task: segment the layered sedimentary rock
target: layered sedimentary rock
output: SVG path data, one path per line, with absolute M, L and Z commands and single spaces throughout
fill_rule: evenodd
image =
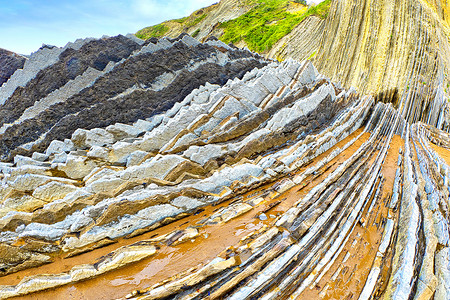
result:
M 26 58 L 22 56 L 4 49 L 0 49 L 0 86 L 2 86 L 4 82 L 6 82 L 17 69 L 19 69 L 23 68 L 24 64 L 25 64 Z
M 265 64 L 261 59 L 250 53 L 236 49 L 223 52 L 216 47 L 205 44 L 200 44 L 194 39 L 187 37 L 176 40 L 162 40 L 157 43 L 139 43 L 128 37 L 117 37 L 88 41 L 77 50 L 68 46 L 66 50 L 57 48 L 43 49 L 30 58 L 30 63 L 41 64 L 43 68 L 38 72 L 33 69 L 26 74 L 37 73 L 23 86 L 18 85 L 12 94 L 8 89 L 14 82 L 8 81 L 0 91 L 5 99 L 0 112 L 0 132 L 2 139 L 0 154 L 3 159 L 11 159 L 16 154 L 25 154 L 46 149 L 52 140 L 69 138 L 77 128 L 90 129 L 98 127 L 106 127 L 117 122 L 130 123 L 168 109 L 175 103 L 179 102 L 193 90 L 206 82 L 224 84 L 228 79 L 241 76 L 247 71 Z M 42 59 L 41 51 L 50 58 Z M 55 61 L 50 65 L 49 60 Z M 23 72 L 27 70 L 26 65 Z
M 353 3 L 346 1 L 335 1 L 331 6 L 315 61 L 318 68 L 325 74 L 342 82 L 344 86 L 350 85 L 356 87 L 363 93 L 371 92 L 380 94 L 379 97 L 398 105 L 403 117 L 412 122 L 422 121 L 442 129 L 448 130 L 449 118 L 448 96 L 449 46 L 448 38 L 449 30 L 447 22 L 436 13 L 435 9 L 424 1 L 416 0 L 412 1 L 360 1 Z M 445 1 L 436 1 L 446 7 Z
M 14 118 L 2 123 L 0 141 L 4 162 L 0 164 L 0 298 L 28 295 L 34 299 L 64 298 L 87 299 L 297 299 L 446 299 L 450 298 L 449 237 L 449 186 L 450 138 L 447 133 L 423 122 L 413 123 L 391 104 L 343 87 L 320 74 L 310 61 L 271 61 L 251 52 L 234 48 L 214 39 L 201 44 L 187 35 L 174 40 L 165 38 L 143 42 L 128 36 L 85 41 L 82 47 L 70 48 L 71 56 L 86 62 L 74 78 L 64 76 L 58 86 L 41 93 L 32 88 L 37 75 L 43 78 L 58 70 L 66 72 L 65 50 L 50 62 L 40 62 L 43 67 L 7 97 L 1 109 L 13 109 L 18 92 L 36 97 L 26 107 L 18 105 Z M 104 68 L 95 68 L 98 57 L 85 48 L 103 44 L 102 52 L 124 56 L 101 59 Z
M 305 59 L 311 56 L 319 71 L 347 87 L 354 86 L 362 93 L 372 93 L 383 102 L 390 102 L 402 112 L 402 116 L 410 122 L 422 121 L 444 130 L 449 131 L 449 81 L 448 76 L 450 64 L 448 59 L 450 52 L 449 42 L 448 3 L 444 1 L 423 1 L 419 0 L 407 1 L 342 1 L 332 1 L 327 19 L 314 22 L 306 20 L 297 26 L 295 30 L 283 38 L 270 52 L 271 57 L 284 58 Z M 311 39 L 310 31 L 317 33 L 313 36 L 321 42 L 317 44 L 305 42 L 297 36 L 307 36 L 306 41 Z M 321 33 L 317 32 L 317 28 L 323 28 Z M 305 44 L 313 46 L 307 48 Z
M 162 35 L 173 38 L 177 37 L 184 32 L 191 34 L 198 30 L 197 39 L 202 40 L 212 36 L 220 36 L 223 32 L 218 25 L 229 20 L 234 19 L 244 14 L 250 10 L 254 4 L 253 5 L 248 1 L 236 0 L 229 0 L 225 1 L 222 1 L 196 11 L 188 17 L 176 20 L 170 20 L 160 24 L 167 28 L 167 32 Z M 138 36 L 145 35 L 145 29 L 136 35 Z

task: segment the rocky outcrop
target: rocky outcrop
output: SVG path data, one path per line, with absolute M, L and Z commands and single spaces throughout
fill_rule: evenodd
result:
M 238 17 L 248 12 L 253 6 L 255 5 L 247 1 L 237 0 L 229 0 L 225 1 L 218 1 L 218 3 L 209 6 L 196 11 L 189 16 L 188 17 L 176 20 L 170 20 L 160 24 L 168 30 L 162 34 L 173 39 L 185 32 L 191 34 L 191 35 L 198 30 L 198 35 L 195 37 L 200 40 L 205 40 L 209 37 L 214 36 L 219 36 L 223 34 L 223 30 L 218 28 L 219 24 Z M 148 31 L 151 27 L 149 28 L 145 28 L 137 32 L 136 35 L 141 38 L 148 38 L 149 35 L 155 35 Z
M 194 89 L 207 82 L 224 84 L 229 78 L 242 77 L 245 72 L 265 64 L 263 60 L 248 52 L 240 50 L 222 51 L 213 46 L 199 44 L 196 40 L 186 37 L 175 41 L 163 40 L 156 44 L 140 45 L 127 37 L 120 37 L 88 42 L 77 51 L 71 48 L 60 55 L 60 61 L 42 71 L 23 88 L 18 88 L 6 101 L 2 106 L 0 122 L 3 126 L 0 130 L 2 135 L 1 154 L 4 159 L 11 158 L 16 154 L 29 154 L 33 151 L 44 151 L 54 139 L 63 140 L 70 137 L 77 128 L 90 129 L 98 127 L 105 127 L 116 122 L 131 123 L 168 109 L 186 96 Z M 72 75 L 67 62 L 77 62 L 78 66 Z M 30 94 L 30 98 L 24 97 L 24 93 Z M 41 81 L 48 82 L 48 86 Z
M 121 36 L 111 38 L 107 38 L 99 40 L 83 40 L 76 43 L 77 47 L 73 48 L 69 45 L 63 48 L 45 48 L 33 53 L 28 63 L 20 74 L 16 75 L 19 81 L 29 76 L 29 81 L 14 85 L 13 79 L 0 90 L 0 94 L 3 98 L 1 102 L 3 108 L 0 117 L 0 124 L 10 123 L 23 113 L 28 108 L 38 101 L 52 93 L 84 73 L 92 69 L 102 71 L 106 68 L 109 62 L 114 63 L 128 57 L 132 52 L 140 47 L 137 43 L 128 38 Z M 11 88 L 13 92 L 8 93 Z
M 78 49 L 67 50 L 71 56 L 86 62 L 74 78 L 67 77 L 52 91 L 38 92 L 33 89 L 34 76 L 18 89 L 36 97 L 25 106 L 18 105 L 13 119 L 3 122 L 0 139 L 4 161 L 0 165 L 0 298 L 28 295 L 38 298 L 108 299 L 121 297 L 131 299 L 322 299 L 380 298 L 387 299 L 449 299 L 449 188 L 450 136 L 426 122 L 413 122 L 391 103 L 384 103 L 372 95 L 358 94 L 354 88 L 347 89 L 320 74 L 310 60 L 272 61 L 213 39 L 200 43 L 186 34 L 174 39 L 165 38 L 143 42 L 131 37 L 119 37 L 88 41 Z M 63 52 L 51 63 L 45 61 L 36 76 L 51 78 L 55 75 L 45 73 L 62 70 Z M 124 58 L 101 56 L 102 67 L 96 68 L 97 55 L 82 48 L 103 45 L 102 53 L 121 54 Z M 0 108 L 10 110 L 17 99 L 15 90 Z
M 448 31 L 446 23 L 437 15 L 432 7 L 422 1 L 406 1 L 395 3 L 391 1 L 380 2 L 360 1 L 354 5 L 343 1 L 336 1 L 331 6 L 320 47 L 315 62 L 319 69 L 325 74 L 341 81 L 344 86 L 353 85 L 363 92 L 379 93 L 381 98 L 398 105 L 403 117 L 412 122 L 422 121 L 442 129 L 448 129 L 448 102 L 447 87 L 449 83 L 447 76 L 450 65 L 448 61 Z M 379 28 L 376 32 L 371 28 Z M 349 13 L 352 6 L 353 12 Z
M 4 49 L 0 49 L 0 87 L 6 82 L 17 69 L 19 69 L 23 68 L 24 64 L 25 64 L 26 58 L 22 56 Z

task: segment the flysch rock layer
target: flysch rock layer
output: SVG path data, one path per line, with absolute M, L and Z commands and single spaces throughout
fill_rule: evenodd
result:
M 222 52 L 214 46 L 204 45 L 189 37 L 178 40 L 163 40 L 154 45 L 142 46 L 130 39 L 122 36 L 88 42 L 77 51 L 71 48 L 60 55 L 60 61 L 39 73 L 37 77 L 29 82 L 25 88 L 18 88 L 2 106 L 0 119 L 2 140 L 0 156 L 11 159 L 16 154 L 29 154 L 33 151 L 43 151 L 48 147 L 52 140 L 69 138 L 77 128 L 92 129 L 98 127 L 106 127 L 116 122 L 131 123 L 168 109 L 175 103 L 180 101 L 194 89 L 207 82 L 223 84 L 230 78 L 238 77 L 252 69 L 267 64 L 262 59 L 246 51 L 236 50 Z M 42 77 L 48 77 L 49 88 L 41 84 Z M 142 51 L 135 52 L 139 46 Z
M 439 0 L 427 1 L 418 0 L 406 1 L 397 1 L 385 0 L 381 1 L 363 0 L 351 1 L 340 0 L 332 2 L 326 19 L 320 20 L 313 16 L 306 19 L 275 45 L 268 56 L 280 59 L 291 58 L 299 60 L 311 57 L 319 71 L 345 87 L 355 86 L 362 94 L 374 93 L 380 101 L 393 103 L 402 113 L 403 118 L 411 122 L 421 121 L 448 132 L 450 128 L 450 107 L 448 102 L 449 96 L 450 44 L 448 38 L 450 31 L 449 15 L 450 7 L 448 2 Z
M 16 70 L 21 69 L 22 69 L 25 63 L 26 59 L 25 57 L 9 51 L 4 49 L 0 49 L 0 87 L 14 74 Z
M 27 93 L 39 95 L 27 108 L 22 107 L 0 136 L 4 162 L 0 164 L 0 299 L 14 297 L 96 299 L 126 298 L 143 299 L 450 299 L 449 238 L 449 193 L 450 135 L 424 122 L 410 123 L 394 106 L 343 88 L 319 73 L 310 61 L 271 61 L 212 39 L 202 44 L 187 35 L 175 39 L 164 38 L 143 43 L 129 37 L 108 38 L 89 42 L 70 55 L 83 59 L 83 47 L 111 42 L 112 49 L 119 43 L 127 57 L 103 62 L 103 67 L 88 66 L 54 90 L 40 94 L 26 84 Z M 3 106 L 13 107 L 15 91 Z M 43 68 L 40 76 L 51 70 Z

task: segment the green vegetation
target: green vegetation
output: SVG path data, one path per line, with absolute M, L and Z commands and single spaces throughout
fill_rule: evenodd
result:
M 313 15 L 317 16 L 322 19 L 323 19 L 327 18 L 329 10 L 331 4 L 331 0 L 326 0 L 322 2 L 315 6 L 311 6 L 307 11 L 305 14 L 307 16 Z
M 197 29 L 196 31 L 192 33 L 192 37 L 196 38 L 200 32 L 200 29 Z
M 203 14 L 199 17 L 198 17 L 191 21 L 186 23 L 185 27 L 191 27 L 196 25 L 201 22 L 205 17 L 206 19 L 207 14 Z
M 163 36 L 169 31 L 169 27 L 167 25 L 163 24 L 159 24 L 149 27 L 147 27 L 137 32 L 136 35 L 139 38 L 143 39 L 147 39 L 153 37 L 158 37 L 158 38 Z
M 185 17 L 181 18 L 172 20 L 173 21 L 181 24 L 185 22 L 189 17 Z
M 201 10 L 200 10 L 188 17 L 166 21 L 160 24 L 148 27 L 145 28 L 139 31 L 135 34 L 138 38 L 144 39 L 148 39 L 152 37 L 156 37 L 159 38 L 165 35 L 173 26 L 172 22 L 177 23 L 183 26 L 183 31 L 187 31 L 187 29 L 196 25 L 201 22 L 208 15 Z M 175 25 L 178 26 L 180 25 Z
M 315 51 L 313 52 L 312 52 L 310 56 L 309 55 L 308 60 L 310 60 L 315 57 L 316 53 L 316 51 Z
M 248 2 L 256 6 L 245 14 L 237 18 L 221 24 L 220 26 L 225 33 L 219 38 L 226 43 L 236 43 L 243 41 L 248 45 L 249 49 L 259 52 L 269 51 L 275 43 L 283 37 L 291 32 L 293 28 L 310 15 L 315 15 L 321 18 L 326 18 L 332 0 L 326 0 L 316 6 L 311 6 L 305 11 L 301 11 L 297 13 L 291 13 L 287 11 L 290 1 L 288 0 L 252 0 Z
M 332 0 L 326 0 L 315 6 L 307 7 L 305 0 L 245 0 L 244 5 L 252 7 L 248 12 L 235 19 L 219 24 L 219 27 L 223 29 L 224 34 L 219 38 L 226 43 L 234 43 L 245 42 L 250 49 L 257 52 L 265 52 L 270 50 L 276 42 L 289 33 L 300 23 L 307 17 L 313 15 L 323 18 L 327 17 L 330 5 Z M 206 8 L 197 11 L 188 17 L 167 21 L 157 25 L 145 28 L 137 32 L 136 36 L 142 39 L 147 39 L 153 37 L 161 37 L 175 29 L 174 32 L 180 32 L 178 28 L 185 32 L 197 25 L 205 19 L 210 11 Z M 198 29 L 192 33 L 193 38 L 199 35 L 200 30 Z

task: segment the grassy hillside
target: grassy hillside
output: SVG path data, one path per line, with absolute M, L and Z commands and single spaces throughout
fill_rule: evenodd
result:
M 260 53 L 267 52 L 271 49 L 276 42 L 289 33 L 301 22 L 307 17 L 313 15 L 317 16 L 321 18 L 326 18 L 332 0 L 326 0 L 315 6 L 307 6 L 303 0 L 248 0 L 243 4 L 248 6 L 249 10 L 238 17 L 222 23 L 210 24 L 212 27 L 220 29 L 220 34 L 218 38 L 226 43 L 240 44 L 245 43 L 249 49 Z M 137 32 L 136 36 L 142 39 L 147 39 L 153 37 L 161 37 L 166 35 L 170 36 L 169 31 L 176 27 L 180 27 L 182 31 L 191 33 L 195 38 L 200 32 L 199 24 L 204 21 L 209 12 L 213 10 L 217 4 L 197 11 L 188 17 L 180 19 L 167 21 L 157 25 L 145 28 Z
M 293 12 L 288 11 L 289 6 L 292 5 L 292 1 L 282 0 L 252 0 L 257 4 L 252 10 L 236 19 L 221 24 L 220 27 L 224 29 L 224 35 L 219 38 L 226 43 L 237 43 L 243 40 L 251 50 L 258 52 L 264 52 L 270 50 L 274 44 L 284 36 L 292 31 L 292 29 L 308 16 L 315 15 L 325 19 L 331 0 L 327 0 L 316 6 L 309 7 L 302 5 L 303 9 Z
M 207 16 L 208 10 L 214 7 L 214 5 L 208 8 L 202 9 L 196 11 L 192 14 L 190 16 L 178 19 L 170 20 L 164 22 L 156 25 L 147 27 L 140 30 L 135 34 L 138 38 L 145 39 L 152 38 L 150 37 L 155 37 L 159 38 L 165 36 L 169 32 L 171 28 L 178 27 L 182 27 L 181 31 L 186 31 L 190 28 L 195 26 L 201 22 Z

